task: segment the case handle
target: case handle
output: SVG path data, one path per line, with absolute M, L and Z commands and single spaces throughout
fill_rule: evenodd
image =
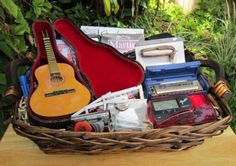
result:
M 21 58 L 15 59 L 9 63 L 6 67 L 6 75 L 7 87 L 3 95 L 3 101 L 9 105 L 11 105 L 15 103 L 20 97 L 21 96 L 20 89 L 18 81 L 18 74 L 17 76 L 18 67 L 23 66 L 31 66 L 34 60 L 34 57 L 32 52 L 28 52 L 25 57 Z
M 141 52 L 141 56 L 146 58 L 147 57 L 154 57 L 165 56 L 169 56 L 170 61 L 173 61 L 174 59 L 175 52 L 175 48 L 173 46 L 165 45 L 163 46 L 158 46 L 150 48 L 142 49 Z
M 216 76 L 216 80 L 214 85 L 213 88 L 213 89 L 215 93 L 218 97 L 226 99 L 227 101 L 232 97 L 232 93 L 229 88 L 228 85 L 228 84 L 225 78 L 225 73 L 223 68 L 220 64 L 213 60 L 200 60 L 202 68 L 203 67 L 208 67 L 214 70 Z

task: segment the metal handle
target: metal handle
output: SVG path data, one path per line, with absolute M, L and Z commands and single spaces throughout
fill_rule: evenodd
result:
M 165 56 L 169 56 L 170 61 L 173 61 L 174 59 L 175 52 L 176 52 L 174 47 L 172 46 L 157 46 L 155 47 L 142 49 L 141 52 L 141 56 L 144 57 L 156 57 Z

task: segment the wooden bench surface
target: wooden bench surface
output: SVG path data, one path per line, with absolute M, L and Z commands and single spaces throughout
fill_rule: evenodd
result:
M 43 153 L 38 147 L 38 146 L 28 139 L 17 135 L 16 134 L 10 125 L 7 131 L 0 144 L 0 165 L 3 166 L 70 166 L 74 165 L 81 166 L 113 166 L 117 165 L 121 166 L 125 165 L 130 166 L 150 166 L 159 165 L 166 166 L 164 165 L 197 166 L 225 166 L 223 165 L 232 166 L 236 166 L 236 137 L 231 129 L 229 127 L 222 135 L 208 139 L 201 145 L 184 151 L 178 152 L 163 152 L 159 151 L 153 152 L 128 152 L 117 154 L 89 155 L 79 154 L 61 155 L 48 155 Z

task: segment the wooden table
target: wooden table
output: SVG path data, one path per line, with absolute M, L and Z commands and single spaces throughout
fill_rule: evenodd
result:
M 70 166 L 74 165 L 81 166 L 113 166 L 117 165 L 122 166 L 126 165 L 135 166 L 151 166 L 160 165 L 164 166 L 166 165 L 197 166 L 232 166 L 236 166 L 236 138 L 232 130 L 229 128 L 220 136 L 214 137 L 210 139 L 207 139 L 203 145 L 198 146 L 185 151 L 177 152 L 132 152 L 127 152 L 119 154 L 91 155 L 76 154 L 68 155 L 47 155 L 40 151 L 38 147 L 33 142 L 26 138 L 16 135 L 11 126 L 10 126 L 0 144 L 0 165 L 3 166 Z

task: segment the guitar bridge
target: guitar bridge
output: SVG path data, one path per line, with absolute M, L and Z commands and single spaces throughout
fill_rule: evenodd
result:
M 74 93 L 75 91 L 75 89 L 64 89 L 66 90 L 61 90 L 55 91 L 48 93 L 45 94 L 45 97 L 50 97 L 54 96 L 59 95 L 70 93 Z

